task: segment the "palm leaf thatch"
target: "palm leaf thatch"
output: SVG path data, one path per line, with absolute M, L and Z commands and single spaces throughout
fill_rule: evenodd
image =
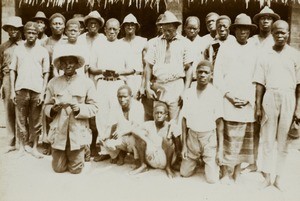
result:
M 142 8 L 142 6 L 149 6 L 152 8 L 156 7 L 158 11 L 159 9 L 159 5 L 160 1 L 164 1 L 165 3 L 166 4 L 170 2 L 175 2 L 184 1 L 185 0 L 19 0 L 19 6 L 20 8 L 22 4 L 33 5 L 45 5 L 48 7 L 54 7 L 56 6 L 61 7 L 66 6 L 67 10 L 73 6 L 74 4 L 79 3 L 86 2 L 86 5 L 92 8 L 97 3 L 99 7 L 102 3 L 103 4 L 105 9 L 108 4 L 113 4 L 121 2 L 125 5 L 130 6 L 134 5 L 138 8 Z M 265 4 L 266 5 L 270 6 L 272 2 L 283 3 L 285 4 L 296 3 L 300 4 L 300 0 L 244 0 L 247 8 L 250 1 L 254 1 L 259 2 L 262 8 Z M 205 4 L 210 1 L 218 1 L 216 0 L 186 0 L 189 4 L 198 1 L 202 3 L 200 4 Z M 217 0 L 223 2 L 228 1 L 238 1 L 240 0 Z

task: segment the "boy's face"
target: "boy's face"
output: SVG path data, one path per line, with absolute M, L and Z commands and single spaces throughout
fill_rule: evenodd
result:
M 196 73 L 197 77 L 197 83 L 199 86 L 203 86 L 208 84 L 210 82 L 212 74 L 211 69 L 209 66 L 199 66 L 201 67 L 197 67 Z
M 72 43 L 76 42 L 78 37 L 80 34 L 80 29 L 77 24 L 69 24 L 67 28 L 66 29 L 66 34 L 68 38 L 68 41 Z
M 121 105 L 122 108 L 128 108 L 130 104 L 130 101 L 131 97 L 128 90 L 125 88 L 120 90 L 119 89 L 117 97 L 120 105 Z
M 26 29 L 24 33 L 26 40 L 28 43 L 34 43 L 38 37 L 38 33 L 36 29 Z
M 61 67 L 64 71 L 64 74 L 68 76 L 70 76 L 74 75 L 76 71 L 76 67 L 78 64 L 78 59 L 74 56 L 69 56 L 67 57 L 62 57 L 60 63 L 61 63 Z
M 154 108 L 154 113 L 153 111 L 154 115 L 152 116 L 154 116 L 154 120 L 157 122 L 163 122 L 167 120 L 168 116 L 167 112 L 163 106 L 158 106 Z

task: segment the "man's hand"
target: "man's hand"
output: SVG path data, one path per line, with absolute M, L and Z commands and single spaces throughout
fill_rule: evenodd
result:
M 73 112 L 79 112 L 80 108 L 78 104 L 70 104 L 71 108 Z
M 13 90 L 12 92 L 11 90 L 10 99 L 13 103 L 15 106 L 16 104 L 16 94 Z
M 147 99 L 148 98 L 152 99 L 157 100 L 157 95 L 156 94 L 152 89 L 148 88 L 146 90 Z
M 63 105 L 61 104 L 56 104 L 52 106 L 51 110 L 56 113 L 58 113 L 63 107 Z
M 42 92 L 39 96 L 38 103 L 37 101 L 37 106 L 40 106 L 44 101 L 44 95 Z
M 184 91 L 180 94 L 179 98 L 178 103 L 178 105 L 181 109 L 183 105 L 183 100 L 185 91 Z
M 112 139 L 118 139 L 122 137 L 122 136 L 126 134 L 124 133 L 123 133 L 118 130 L 117 130 L 111 135 L 112 137 Z
M 262 121 L 263 113 L 262 106 L 257 107 L 256 105 L 255 110 L 255 117 L 256 121 L 260 123 Z
M 225 94 L 225 98 L 227 98 L 231 104 L 238 108 L 242 108 L 243 107 L 249 103 L 248 101 L 242 100 L 234 96 L 229 92 Z
M 144 87 L 141 87 L 138 91 L 136 95 L 136 99 L 139 100 L 143 97 L 141 96 L 143 96 L 145 95 L 145 91 Z
M 188 155 L 187 145 L 186 147 L 185 144 L 182 148 L 182 159 L 187 159 Z

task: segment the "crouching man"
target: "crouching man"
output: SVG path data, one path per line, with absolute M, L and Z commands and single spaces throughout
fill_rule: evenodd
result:
M 64 70 L 64 75 L 52 79 L 48 84 L 45 103 L 45 114 L 52 119 L 48 135 L 48 139 L 51 144 L 52 150 L 52 167 L 54 171 L 59 173 L 67 171 L 76 174 L 80 173 L 82 171 L 84 164 L 84 146 L 91 143 L 91 132 L 89 128 L 89 123 L 88 119 L 94 116 L 98 109 L 96 102 L 96 91 L 93 82 L 89 79 L 83 76 L 77 75 L 76 70 L 84 65 L 84 59 L 76 49 L 69 45 L 62 46 L 57 52 L 56 57 L 54 60 L 54 66 L 59 70 Z
M 137 174 L 143 172 L 147 170 L 147 164 L 154 168 L 161 169 L 165 169 L 166 173 L 169 178 L 173 178 L 175 175 L 171 167 L 171 163 L 175 161 L 175 153 L 174 134 L 179 133 L 179 129 L 172 124 L 167 121 L 169 112 L 168 108 L 166 104 L 162 102 L 156 102 L 154 106 L 154 111 L 153 113 L 154 121 L 147 121 L 141 126 L 137 128 L 133 131 L 133 135 L 135 138 L 136 150 L 137 148 L 139 159 L 139 163 L 135 169 L 129 173 L 133 174 Z
M 222 160 L 223 148 L 223 100 L 221 95 L 217 89 L 209 83 L 212 75 L 212 64 L 207 61 L 203 61 L 198 64 L 196 71 L 197 81 L 197 85 L 192 87 L 187 91 L 183 100 L 182 117 L 183 115 L 182 125 L 183 137 L 182 135 L 183 145 L 182 154 L 183 160 L 181 164 L 180 173 L 182 177 L 189 177 L 194 173 L 198 162 L 201 157 L 205 164 L 205 176 L 208 183 L 216 183 L 219 179 L 219 169 L 217 162 L 221 165 Z M 218 149 L 217 146 L 217 141 L 218 143 Z

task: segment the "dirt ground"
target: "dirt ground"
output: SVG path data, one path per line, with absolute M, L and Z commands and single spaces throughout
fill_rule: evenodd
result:
M 98 163 L 94 162 L 89 162 L 85 164 L 84 171 L 78 175 L 73 175 L 69 173 L 64 173 L 58 174 L 53 172 L 51 168 L 51 156 L 47 156 L 42 159 L 36 159 L 29 155 L 23 157 L 18 159 L 15 158 L 16 153 L 12 152 L 7 154 L 3 154 L 5 142 L 4 116 L 2 102 L 0 104 L 0 201 L 92 201 L 96 200 L 115 201 L 188 201 L 192 200 L 203 201 L 219 201 L 223 200 L 238 201 L 296 201 L 300 200 L 300 150 L 300 142 L 295 142 L 291 145 L 286 165 L 286 174 L 284 180 L 286 187 L 286 192 L 281 192 L 273 187 L 262 190 L 259 189 L 259 185 L 263 178 L 260 173 L 248 173 L 242 175 L 240 183 L 228 186 L 219 183 L 211 185 L 206 183 L 203 174 L 203 170 L 198 170 L 196 174 L 189 178 L 182 178 L 177 172 L 177 177 L 170 180 L 162 170 L 150 170 L 144 173 L 132 176 L 128 174 L 133 166 L 132 164 L 127 164 L 121 167 L 111 164 L 107 161 Z

